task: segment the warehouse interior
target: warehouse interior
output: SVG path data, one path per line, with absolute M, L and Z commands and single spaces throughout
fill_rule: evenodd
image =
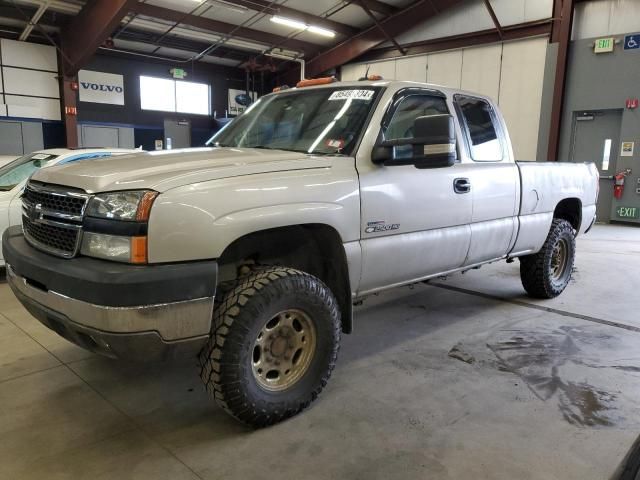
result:
M 43 321 L 24 300 L 26 290 L 11 283 L 20 267 L 5 246 L 0 262 L 0 479 L 223 479 L 259 478 L 512 479 L 640 479 L 640 411 L 636 398 L 640 390 L 640 321 L 637 314 L 640 277 L 640 4 L 638 0 L 157 0 L 1 0 L 0 5 L 0 235 L 30 235 L 31 195 L 48 185 L 59 194 L 63 186 L 52 179 L 96 179 L 93 189 L 69 185 L 66 194 L 95 199 L 110 179 L 127 191 L 149 186 L 173 167 L 176 198 L 155 190 L 145 214 L 119 229 L 151 242 L 158 224 L 143 224 L 162 205 L 172 205 L 172 216 L 162 222 L 165 267 L 200 260 L 195 249 L 179 258 L 175 245 L 189 246 L 201 227 L 194 219 L 214 221 L 217 229 L 206 243 L 218 245 L 236 221 L 255 222 L 264 233 L 282 222 L 270 201 L 276 193 L 282 205 L 298 201 L 295 181 L 333 196 L 330 209 L 314 197 L 300 211 L 326 210 L 337 218 L 351 204 L 358 213 L 354 220 L 335 222 L 356 235 L 333 249 L 331 235 L 320 236 L 316 248 L 331 266 L 348 259 L 322 280 L 334 294 L 343 319 L 339 357 L 321 395 L 304 412 L 254 428 L 232 418 L 219 390 L 201 383 L 205 363 L 193 356 L 158 361 L 111 357 L 64 334 L 54 321 Z M 510 242 L 511 254 L 491 255 L 428 275 L 390 275 L 419 269 L 420 255 L 453 256 L 454 239 L 426 245 L 416 256 L 403 229 L 414 218 L 435 218 L 452 228 L 477 222 L 452 219 L 458 214 L 433 181 L 417 180 L 447 169 L 424 169 L 417 163 L 378 166 L 374 157 L 395 99 L 383 95 L 399 81 L 398 93 L 416 88 L 456 105 L 451 126 L 463 113 L 457 96 L 485 99 L 502 140 L 505 162 L 518 164 L 511 194 L 516 209 L 539 208 L 557 194 L 546 186 L 597 191 L 592 208 L 574 215 L 575 261 L 563 260 L 568 269 L 561 296 L 530 298 L 519 257 L 517 236 L 528 232 L 526 223 L 493 223 L 495 230 L 480 243 Z M 321 184 L 310 172 L 318 164 L 307 163 L 297 173 L 270 165 L 270 180 L 258 183 L 258 160 L 239 158 L 240 145 L 225 145 L 244 120 L 272 98 L 322 86 L 356 92 L 324 130 L 325 135 L 364 91 L 376 97 L 352 153 L 343 154 L 344 139 L 321 141 L 327 148 L 339 145 L 326 172 L 352 168 L 351 177 Z M 222 256 L 207 256 L 215 273 L 208 322 L 213 324 L 246 273 L 274 266 L 257 255 L 239 266 L 237 283 L 227 282 Z M 470 173 L 473 196 L 482 191 L 488 208 L 500 209 L 509 173 L 492 166 L 483 177 Z M 98 277 L 84 283 L 93 307 L 107 305 L 90 322 L 97 331 L 109 331 L 105 318 L 118 309 L 142 304 L 108 304 Z M 138 317 L 189 323 L 189 319 L 158 313 L 176 297 L 150 282 L 141 289 L 157 300 Z M 400 221 L 364 217 L 372 210 L 386 213 L 388 198 L 406 201 Z M 278 250 L 294 250 L 308 235 L 292 228 Z M 334 291 L 341 275 L 363 290 L 341 296 Z M 111 276 L 121 265 L 98 255 L 90 260 Z M 230 186 L 204 188 L 206 171 L 219 182 L 224 168 Z M 155 250 L 146 242 L 140 270 L 152 267 Z M 263 203 L 254 216 L 242 216 L 242 207 L 256 198 Z M 192 201 L 202 216 L 181 216 L 178 206 Z M 24 287 L 53 293 L 44 283 L 24 277 Z M 465 125 L 454 130 L 462 162 L 475 163 L 461 154 Z M 248 246 L 239 235 L 224 253 L 231 255 Z M 75 253 L 66 257 L 71 262 L 85 255 L 81 231 Z M 123 293 L 134 271 L 110 286 Z M 367 248 L 366 235 L 373 232 L 386 242 Z M 524 191 L 532 172 L 544 186 Z M 252 238 L 251 249 L 271 241 L 267 234 Z M 255 145 L 253 155 L 273 155 L 272 148 Z M 589 169 L 592 179 L 564 178 L 565 172 L 581 175 Z M 190 199 L 196 196 L 221 195 L 202 204 Z M 376 280 L 384 276 L 392 288 L 377 288 Z M 79 232 L 86 221 L 84 205 L 77 223 Z M 380 203 L 365 206 L 367 191 Z M 317 140 L 304 156 L 311 163 Z M 177 178 L 193 178 L 187 186 L 177 185 Z M 321 231 L 314 220 L 303 231 Z M 549 241 L 547 224 L 539 244 Z M 34 265 L 47 259 L 39 250 Z

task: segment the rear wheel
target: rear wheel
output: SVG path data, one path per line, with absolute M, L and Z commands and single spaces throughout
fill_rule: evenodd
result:
M 306 408 L 319 394 L 328 381 L 336 361 L 340 337 L 340 315 L 334 295 L 320 280 L 308 274 L 291 268 L 272 267 L 258 270 L 239 280 L 235 287 L 225 293 L 215 309 L 213 331 L 210 339 L 200 355 L 201 377 L 210 395 L 229 413 L 242 422 L 257 427 L 271 425 L 296 414 Z
M 554 298 L 562 293 L 570 281 L 575 258 L 575 235 L 574 230 L 570 223 L 561 219 L 554 219 L 548 236 L 542 248 L 537 254 L 520 257 L 520 273 L 523 286 L 529 295 L 536 298 Z

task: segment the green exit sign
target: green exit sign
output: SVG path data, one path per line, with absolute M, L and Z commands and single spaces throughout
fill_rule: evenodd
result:
M 616 212 L 619 218 L 631 218 L 636 219 L 640 218 L 640 208 L 636 207 L 627 207 L 621 206 L 616 208 Z
M 596 53 L 600 53 L 613 52 L 615 44 L 615 39 L 612 37 L 608 38 L 603 38 L 595 40 L 594 51 Z

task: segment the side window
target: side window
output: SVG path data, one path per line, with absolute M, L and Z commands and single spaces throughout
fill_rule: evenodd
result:
M 413 137 L 413 124 L 417 117 L 444 114 L 449 114 L 445 99 L 440 97 L 424 94 L 412 94 L 403 98 L 397 106 L 395 111 L 392 117 L 383 133 L 385 140 L 392 140 L 402 138 L 409 138 Z
M 504 155 L 500 137 L 496 125 L 495 116 L 489 103 L 482 99 L 460 96 L 456 96 L 456 103 L 464 123 L 472 159 L 476 161 L 501 161 Z

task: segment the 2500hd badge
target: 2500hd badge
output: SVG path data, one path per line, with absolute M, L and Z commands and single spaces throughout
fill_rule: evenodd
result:
M 365 229 L 365 233 L 375 233 L 388 231 L 395 230 L 399 229 L 400 224 L 386 224 L 385 221 L 376 221 L 367 223 L 367 228 Z

